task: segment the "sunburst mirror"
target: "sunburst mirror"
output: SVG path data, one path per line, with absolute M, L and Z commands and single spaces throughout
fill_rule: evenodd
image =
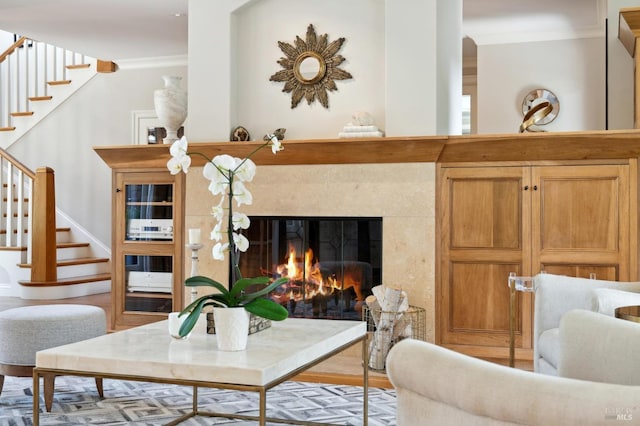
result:
M 346 58 L 337 54 L 346 39 L 343 37 L 329 43 L 327 33 L 318 37 L 312 24 L 307 27 L 306 39 L 304 41 L 297 35 L 293 45 L 279 40 L 278 45 L 286 56 L 277 61 L 283 69 L 272 75 L 269 80 L 277 82 L 285 82 L 282 92 L 291 93 L 291 109 L 295 108 L 304 97 L 309 105 L 317 99 L 325 108 L 329 108 L 328 92 L 337 90 L 336 80 L 352 79 L 352 74 L 338 67 Z

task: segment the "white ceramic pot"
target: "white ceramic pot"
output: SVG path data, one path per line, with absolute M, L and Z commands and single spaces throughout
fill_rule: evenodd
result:
M 187 118 L 187 92 L 180 87 L 181 77 L 173 76 L 163 76 L 165 88 L 154 90 L 154 102 L 155 110 L 159 120 L 167 132 L 167 136 L 163 139 L 163 143 L 172 143 L 178 139 L 177 132 Z
M 230 308 L 214 307 L 213 311 L 216 333 L 217 345 L 219 350 L 226 351 L 241 351 L 246 349 L 248 337 L 249 325 L 249 313 L 242 307 Z

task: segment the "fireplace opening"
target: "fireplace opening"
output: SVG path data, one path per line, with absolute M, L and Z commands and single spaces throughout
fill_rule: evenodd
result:
M 250 242 L 248 251 L 240 255 L 239 266 L 243 277 L 268 276 L 274 279 L 287 276 L 290 280 L 271 294 L 271 298 L 287 308 L 291 317 L 304 318 L 345 319 L 362 320 L 362 305 L 366 297 L 371 294 L 371 288 L 382 283 L 382 218 L 343 218 L 275 217 L 253 216 L 246 235 Z

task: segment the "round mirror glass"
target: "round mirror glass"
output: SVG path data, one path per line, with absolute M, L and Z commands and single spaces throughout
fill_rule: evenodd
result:
M 293 69 L 295 77 L 298 81 L 304 84 L 314 84 L 320 81 L 324 77 L 326 70 L 326 65 L 322 57 L 318 54 L 309 50 L 299 55 L 295 62 Z
M 306 81 L 310 81 L 314 79 L 320 71 L 320 63 L 318 59 L 314 57 L 310 56 L 305 58 L 300 62 L 299 69 L 300 74 L 302 79 Z

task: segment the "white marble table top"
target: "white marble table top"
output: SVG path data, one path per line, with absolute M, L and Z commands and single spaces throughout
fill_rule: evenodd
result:
M 206 334 L 204 315 L 187 340 L 176 340 L 169 336 L 167 320 L 126 330 L 75 343 L 39 351 L 36 355 L 36 367 L 40 368 L 92 373 L 135 376 L 173 380 L 196 380 L 219 383 L 264 386 L 348 343 L 354 342 L 366 334 L 366 322 L 355 321 L 290 318 L 279 322 L 274 321 L 270 328 L 249 336 L 247 350 L 235 352 L 225 352 L 217 349 L 215 335 Z

